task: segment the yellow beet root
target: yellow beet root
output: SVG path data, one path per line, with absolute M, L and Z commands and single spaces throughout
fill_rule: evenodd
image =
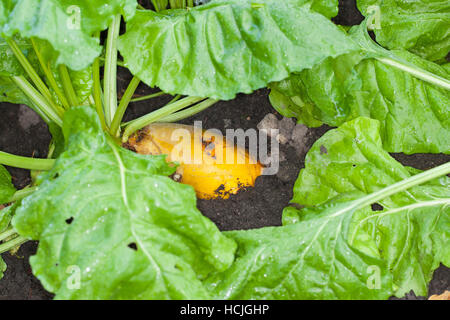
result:
M 192 126 L 168 123 L 154 123 L 133 134 L 128 141 L 128 147 L 140 154 L 149 154 L 154 155 L 167 154 L 167 161 L 180 163 L 175 176 L 176 181 L 193 186 L 199 198 L 206 199 L 211 199 L 219 197 L 227 199 L 230 194 L 235 194 L 242 188 L 253 186 L 257 177 L 261 175 L 263 168 L 259 162 L 252 158 L 246 150 L 228 142 L 219 132 L 213 134 L 208 131 L 203 131 Z

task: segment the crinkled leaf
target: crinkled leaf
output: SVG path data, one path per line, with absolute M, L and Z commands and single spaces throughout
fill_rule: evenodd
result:
M 14 74 L 4 76 L 0 76 L 0 102 L 8 102 L 18 104 L 24 104 L 26 105 L 42 116 L 42 114 L 28 98 L 23 92 L 14 82 L 11 78 Z M 49 120 L 43 115 L 43 121 L 49 122 Z M 24 72 L 24 70 L 16 69 L 20 72 Z
M 16 58 L 14 54 L 5 40 L 0 37 L 0 76 L 5 77 L 25 74 L 24 70 Z M 14 40 L 20 48 L 27 58 L 31 52 L 32 54 L 33 50 L 31 45 L 28 41 L 16 37 Z
M 305 168 L 301 171 L 294 187 L 294 196 L 292 201 L 301 205 L 311 207 L 325 202 L 343 193 L 357 190 L 369 194 L 389 185 L 412 176 L 411 169 L 403 166 L 389 155 L 383 148 L 380 132 L 381 128 L 379 121 L 367 118 L 361 117 L 341 125 L 338 129 L 328 132 L 315 143 L 308 153 L 305 159 Z M 447 186 L 450 181 L 446 178 L 442 178 L 442 185 L 438 184 L 440 191 L 442 186 Z M 402 199 L 406 194 L 396 194 L 392 199 Z M 382 204 L 389 206 L 391 200 L 383 199 Z M 420 191 L 425 186 L 419 186 Z M 414 195 L 414 190 L 410 190 Z
M 412 1 L 408 0 L 357 0 L 358 7 L 366 17 L 376 12 L 375 19 L 379 19 L 379 25 L 376 25 L 377 21 L 373 19 L 374 31 L 376 36 L 377 42 L 386 47 L 392 49 L 406 49 L 426 59 L 434 61 L 444 59 L 450 51 L 450 4 L 448 0 L 436 0 L 430 1 L 416 0 Z
M 298 5 L 303 5 L 309 3 L 314 11 L 318 12 L 327 17 L 332 18 L 338 14 L 338 1 L 336 0 L 289 0 L 296 3 L 294 4 Z M 152 0 L 152 3 L 155 8 L 157 8 L 156 11 L 160 11 L 166 9 L 169 4 L 169 0 Z M 212 1 L 210 0 L 194 0 L 194 6 L 203 5 Z
M 358 211 L 354 217 L 350 228 L 349 241 L 352 245 L 367 253 L 385 260 L 393 276 L 397 295 L 401 296 L 413 289 L 417 295 L 426 295 L 428 284 L 432 277 L 433 272 L 441 262 L 447 265 L 450 261 L 450 178 L 445 177 L 417 186 L 379 201 L 373 210 Z M 378 191 L 383 188 L 412 176 L 418 171 L 404 167 L 389 155 L 382 147 L 379 122 L 368 118 L 358 118 L 327 133 L 317 141 L 308 153 L 305 161 L 306 166 L 300 173 L 295 185 L 292 202 L 308 208 L 299 211 L 291 206 L 285 209 L 283 219 L 284 224 L 304 221 L 305 216 L 321 212 L 315 206 L 323 204 L 331 200 L 334 204 Z
M 99 40 L 93 36 L 95 32 L 105 30 L 115 15 L 121 14 L 127 19 L 133 16 L 137 4 L 136 0 L 98 0 L 94 1 L 88 0 L 1 0 L 0 5 L 0 30 L 4 37 L 11 37 L 17 33 L 23 38 L 35 38 L 48 41 L 54 49 L 56 54 L 55 60 L 57 64 L 64 64 L 74 70 L 79 70 L 87 68 L 101 52 Z
M 450 73 L 450 62 L 448 63 L 443 64 L 440 66 L 446 70 L 449 75 Z
M 286 80 L 270 84 L 270 89 L 269 100 L 272 106 L 281 114 L 285 117 L 295 117 L 300 123 L 304 123 L 311 127 L 318 127 L 324 123 L 314 117 L 315 106 L 312 101 L 306 101 L 306 99 L 302 99 L 304 92 L 300 93 L 303 88 L 299 86 L 294 87 L 296 76 L 293 75 L 286 79 Z
M 80 71 L 68 70 L 72 85 L 80 104 L 81 105 L 85 104 L 87 99 L 92 93 L 93 84 L 92 73 L 92 67 L 90 66 Z M 57 52 L 52 47 L 49 42 L 37 39 L 33 39 L 35 46 L 44 64 L 52 74 L 61 92 L 64 92 L 56 61 L 58 56 Z M 55 101 L 60 103 L 59 99 L 47 78 L 46 81 Z M 41 64 L 37 68 L 42 69 Z
M 169 3 L 169 0 L 151 0 L 152 3 L 156 11 L 158 11 L 165 10 L 167 7 Z
M 305 3 L 310 3 L 311 5 L 311 9 L 315 11 L 320 13 L 326 17 L 329 18 L 335 17 L 338 13 L 338 1 L 336 0 L 296 0 L 297 4 L 297 5 L 301 5 Z
M 320 13 L 325 16 L 329 18 L 335 17 L 338 13 L 338 1 L 336 0 L 289 0 L 299 6 L 306 4 L 310 4 L 312 9 L 315 11 Z M 199 5 L 207 3 L 211 1 L 212 0 L 194 0 L 194 5 Z
M 10 77 L 15 76 L 26 75 L 25 71 L 4 39 L 0 38 L 0 102 L 8 102 L 18 104 L 25 104 L 32 107 L 32 105 L 28 98 L 15 84 Z M 14 40 L 33 67 L 39 72 L 39 64 L 30 42 L 24 39 L 15 36 Z
M 6 230 L 10 225 L 10 224 L 12 217 L 13 210 L 15 210 L 15 206 L 13 205 L 11 206 L 9 206 L 0 210 L 0 233 Z
M 16 190 L 13 184 L 12 183 L 11 176 L 7 170 L 1 164 L 0 166 L 0 204 L 3 204 L 9 201 Z
M 80 105 L 86 104 L 90 103 L 88 101 L 89 96 L 92 94 L 93 86 L 92 69 L 93 68 L 89 67 L 79 71 L 75 71 L 69 70 L 69 75 L 75 92 L 79 101 Z
M 8 102 L 18 104 L 24 104 L 41 114 L 23 92 L 19 89 L 11 78 L 11 76 L 24 75 L 29 81 L 28 76 L 16 58 L 6 42 L 0 38 L 0 57 L 2 58 L 0 66 L 0 102 Z M 85 104 L 92 91 L 93 83 L 91 66 L 79 71 L 69 70 L 69 75 L 76 94 L 79 100 L 80 104 Z M 15 41 L 40 77 L 46 82 L 55 101 L 60 104 L 58 97 L 47 79 L 32 45 L 31 41 L 16 37 Z M 37 50 L 41 56 L 44 64 L 49 69 L 62 93 L 63 88 L 55 61 L 55 52 L 48 42 L 34 39 Z
M 26 72 L 14 54 L 9 45 L 1 36 L 0 38 L 0 77 L 22 76 L 27 76 Z M 23 54 L 34 69 L 41 75 L 40 71 L 40 67 L 38 59 L 29 40 L 22 38 L 18 36 L 14 36 L 12 39 L 17 45 L 20 49 Z M 1 1 L 0 4 L 1 7 Z
M 29 100 L 10 78 L 10 76 L 23 75 L 28 77 L 25 71 L 20 64 L 6 42 L 0 38 L 0 101 L 6 101 L 6 102 L 27 104 L 28 106 L 32 106 Z M 79 71 L 69 70 L 69 75 L 76 94 L 81 104 L 84 103 L 92 92 L 93 83 L 92 76 L 92 68 L 88 67 Z M 50 71 L 61 91 L 63 89 L 58 71 L 56 61 L 58 55 L 48 42 L 37 39 L 33 39 L 34 42 L 44 64 Z M 44 73 L 42 67 L 34 50 L 31 41 L 16 37 L 15 41 L 40 77 L 46 81 L 55 101 L 59 103 L 59 100 Z
M 266 86 L 269 82 L 282 80 L 290 74 L 313 66 L 330 56 L 334 57 L 356 49 L 356 44 L 348 38 L 344 32 L 322 15 L 311 10 L 309 4 L 301 6 L 294 0 L 284 1 L 266 0 L 260 1 L 256 4 L 249 0 L 219 0 L 188 10 L 169 10 L 158 13 L 151 11 L 139 11 L 127 24 L 127 31 L 119 40 L 119 49 L 129 70 L 150 86 L 158 86 L 165 92 L 183 94 L 194 96 L 206 96 L 225 100 L 233 98 L 239 92 L 249 93 L 256 89 Z
M 25 104 L 30 106 L 32 104 L 28 98 L 15 84 L 9 77 L 4 77 L 0 76 L 0 102 L 8 102 L 16 104 Z
M 236 240 L 238 247 L 234 264 L 225 272 L 213 275 L 205 281 L 209 289 L 218 299 L 385 299 L 393 293 L 391 276 L 385 264 L 381 259 L 372 257 L 350 246 L 345 238 L 352 215 L 352 211 L 346 211 L 342 214 L 334 214 L 341 209 L 346 209 L 345 204 L 324 209 L 321 215 L 303 222 L 281 227 L 273 227 L 244 231 L 227 232 L 226 235 Z M 379 271 L 378 286 L 372 284 L 373 270 Z
M 37 255 L 30 259 L 34 274 L 41 280 L 46 289 L 56 293 L 56 298 L 67 299 L 154 299 L 209 298 L 200 280 L 213 270 L 224 270 L 230 265 L 234 258 L 235 243 L 221 234 L 215 225 L 196 209 L 196 196 L 192 187 L 177 183 L 167 177 L 176 169 L 166 162 L 164 156 L 142 156 L 117 146 L 103 134 L 93 109 L 76 107 L 66 112 L 63 129 L 67 141 L 66 150 L 57 160 L 54 168 L 40 178 L 38 190 L 30 197 L 24 199 L 13 220 L 13 225 L 21 235 L 40 241 Z M 72 286 L 74 277 L 70 272 L 79 274 L 81 282 L 78 290 Z
M 276 109 L 284 115 L 297 117 L 299 121 L 314 127 L 323 122 L 335 127 L 359 116 L 365 116 L 380 120 L 381 124 L 381 135 L 385 149 L 391 152 L 418 153 L 450 153 L 450 92 L 418 79 L 407 73 L 386 65 L 375 59 L 366 57 L 366 52 L 355 52 L 335 58 L 330 58 L 309 70 L 305 70 L 271 86 L 273 90 L 271 101 Z M 450 78 L 449 74 L 444 68 L 406 52 L 395 51 L 396 56 L 445 78 Z M 285 95 L 283 100 L 278 97 Z

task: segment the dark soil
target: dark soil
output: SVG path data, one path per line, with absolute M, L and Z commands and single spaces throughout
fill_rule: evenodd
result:
M 25 156 L 45 157 L 47 152 L 48 145 L 51 137 L 45 123 L 39 120 L 37 115 L 27 107 L 5 103 L 0 103 L 0 113 L 2 116 L 0 122 L 0 150 L 14 154 Z M 48 299 L 53 296 L 45 291 L 38 280 L 32 275 L 30 266 L 28 261 L 29 257 L 36 252 L 37 242 L 28 242 L 21 247 L 18 253 L 14 256 L 7 254 L 2 255 L 8 267 L 4 277 L 0 282 L 0 299 Z M 7 167 L 13 178 L 13 182 L 17 189 L 23 188 L 31 182 L 29 171 L 15 168 Z
M 339 0 L 339 12 L 337 16 L 332 19 L 334 23 L 341 25 L 349 26 L 354 25 L 360 24 L 364 19 L 363 15 L 361 13 L 357 8 L 355 0 Z
M 6 152 L 22 156 L 33 157 L 45 157 L 47 154 L 48 145 L 50 141 L 51 137 L 46 125 L 34 112 L 27 107 L 5 103 L 0 103 L 1 118 L 0 123 L 0 150 Z M 13 178 L 13 182 L 16 187 L 20 189 L 24 187 L 30 183 L 29 172 L 26 170 L 9 167 L 7 167 Z
M 281 151 L 286 155 L 286 161 L 280 163 L 280 173 L 275 176 L 262 176 L 257 179 L 255 187 L 231 196 L 229 200 L 198 200 L 198 207 L 202 213 L 216 223 L 220 230 L 247 229 L 281 225 L 281 212 L 292 197 L 292 189 L 300 169 L 304 167 L 304 156 L 298 156 L 292 147 L 280 146 Z M 41 157 L 45 156 L 50 137 L 46 126 L 42 121 L 37 121 L 33 112 L 27 112 L 25 107 L 0 102 L 0 150 L 19 155 Z M 232 101 L 220 102 L 192 118 L 182 121 L 187 124 L 192 124 L 196 120 L 201 120 L 204 129 L 217 128 L 225 132 L 225 128 L 241 128 L 245 130 L 255 127 L 267 113 L 276 113 L 268 101 L 268 91 L 264 89 L 249 95 L 240 95 Z M 28 258 L 35 253 L 37 245 L 34 241 L 22 246 L 17 255 L 4 254 L 3 256 L 8 266 L 5 276 L 0 282 L 0 299 L 49 299 L 53 296 L 44 290 L 37 279 L 32 275 Z M 403 164 L 420 169 L 428 169 L 449 161 L 450 156 L 422 154 L 411 155 L 395 154 L 394 157 Z M 159 108 L 170 100 L 171 96 L 164 96 L 144 102 L 132 103 L 125 116 L 125 122 Z M 429 294 L 438 294 L 450 289 L 450 269 L 443 266 L 437 269 L 429 286 Z M 359 23 L 363 17 L 357 11 L 353 1 L 340 1 L 340 14 L 333 21 L 348 25 Z M 12 168 L 8 168 L 13 176 L 13 181 L 17 188 L 22 188 L 30 182 L 29 171 Z M 330 128 L 325 126 L 310 130 L 307 144 L 308 148 Z M 120 69 L 118 76 L 119 95 L 124 91 L 131 76 L 125 69 Z M 155 91 L 141 84 L 135 95 L 144 95 Z M 425 299 L 411 294 L 406 295 L 405 299 Z

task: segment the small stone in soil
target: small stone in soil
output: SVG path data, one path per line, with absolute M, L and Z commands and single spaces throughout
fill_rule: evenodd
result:
M 41 121 L 39 115 L 30 108 L 25 105 L 20 105 L 19 107 L 19 111 L 18 120 L 21 127 L 26 131 L 31 128 L 31 127 L 40 123 Z
M 302 124 L 297 124 L 293 130 L 291 138 L 290 145 L 295 148 L 296 151 L 298 155 L 301 159 L 306 152 L 307 147 L 306 145 L 307 141 L 308 127 Z
M 258 129 L 266 132 L 268 136 L 272 137 L 272 133 L 271 129 L 279 129 L 279 123 L 277 118 L 274 114 L 270 113 L 266 115 L 257 126 Z
M 293 131 L 295 127 L 295 123 L 293 119 L 291 118 L 283 117 L 279 122 L 279 128 L 280 132 L 279 137 L 279 142 L 282 144 L 286 144 L 291 139 Z
M 224 123 L 224 128 L 229 128 L 231 126 L 232 122 L 232 120 L 230 119 L 223 119 Z

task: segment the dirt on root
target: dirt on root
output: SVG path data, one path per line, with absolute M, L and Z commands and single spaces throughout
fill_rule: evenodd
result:
M 47 127 L 32 110 L 25 106 L 14 105 L 7 103 L 0 103 L 0 113 L 2 116 L 0 122 L 0 150 L 14 154 L 24 156 L 45 157 L 51 137 Z M 7 265 L 7 270 L 4 277 L 0 282 L 0 300 L 3 299 L 49 299 L 53 296 L 43 289 L 38 279 L 33 276 L 28 258 L 36 252 L 37 242 L 29 242 L 20 247 L 20 251 L 13 256 L 9 253 L 1 255 Z M 7 167 L 12 176 L 12 180 L 17 189 L 21 189 L 31 182 L 29 171 L 10 167 Z

